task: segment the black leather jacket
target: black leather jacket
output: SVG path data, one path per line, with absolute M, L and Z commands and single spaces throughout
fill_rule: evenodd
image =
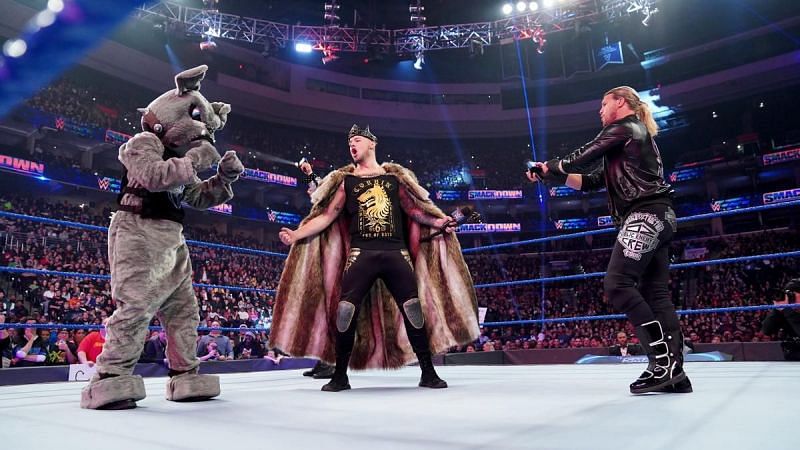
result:
M 617 224 L 636 206 L 647 203 L 671 203 L 672 188 L 664 179 L 663 164 L 659 150 L 644 124 L 633 114 L 607 125 L 594 139 L 562 159 L 561 166 L 565 173 L 582 173 L 581 191 L 597 190 L 606 187 L 608 194 L 608 200 L 610 213 Z M 602 158 L 602 167 L 597 164 Z

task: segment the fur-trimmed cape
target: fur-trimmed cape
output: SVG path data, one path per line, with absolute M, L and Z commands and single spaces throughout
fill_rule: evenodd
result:
M 270 335 L 270 346 L 278 348 L 291 355 L 318 358 L 330 363 L 335 362 L 336 312 L 340 296 L 342 272 L 349 249 L 349 234 L 345 217 L 341 215 L 334 223 L 321 233 L 296 242 L 290 250 L 278 287 Z M 430 227 L 416 223 L 407 217 L 409 249 L 414 265 L 431 350 L 434 354 L 446 352 L 450 347 L 467 344 L 479 336 L 475 290 L 457 238 L 452 233 L 421 244 L 420 239 L 434 231 Z M 350 361 L 351 369 L 398 368 L 416 360 L 406 334 L 401 313 L 384 283 L 378 280 L 364 301 L 357 322 L 356 342 Z M 441 218 L 447 216 L 429 200 L 429 193 L 420 186 L 414 174 L 400 165 L 383 163 L 387 174 L 396 176 L 416 205 L 428 214 Z M 329 173 L 312 196 L 312 209 L 303 224 L 321 214 L 328 205 L 345 177 L 354 171 L 353 165 Z

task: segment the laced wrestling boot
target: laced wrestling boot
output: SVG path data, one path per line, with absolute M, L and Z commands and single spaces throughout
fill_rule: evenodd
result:
M 630 392 L 634 394 L 640 394 L 659 391 L 664 388 L 672 386 L 686 379 L 686 375 L 682 367 L 682 345 L 679 329 L 665 335 L 664 331 L 660 322 L 656 320 L 637 326 L 637 335 L 648 353 L 649 365 L 639 378 L 630 385 Z
M 431 352 L 422 352 L 417 354 L 420 368 L 422 372 L 419 387 L 425 387 L 433 389 L 440 389 L 448 387 L 447 383 L 439 377 L 435 370 L 432 360 Z

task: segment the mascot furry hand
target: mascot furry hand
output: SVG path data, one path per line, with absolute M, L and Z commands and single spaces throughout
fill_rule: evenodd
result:
M 131 375 L 141 352 L 151 319 L 156 315 L 167 332 L 167 355 L 170 379 L 167 384 L 166 399 L 175 401 L 204 400 L 220 394 L 219 377 L 197 374 L 199 361 L 196 355 L 197 328 L 199 321 L 198 305 L 192 286 L 192 271 L 188 248 L 183 237 L 184 202 L 193 208 L 205 209 L 222 204 L 233 198 L 232 185 L 245 169 L 234 151 L 229 151 L 221 158 L 214 145 L 214 132 L 224 126 L 231 108 L 228 104 L 208 101 L 198 90 L 208 68 L 204 65 L 180 73 L 175 77 L 176 89 L 166 92 L 142 110 L 142 131 L 120 147 L 119 158 L 124 167 L 118 211 L 113 215 L 109 229 L 108 245 L 112 295 L 117 307 L 107 326 L 107 338 L 96 365 L 97 373 L 82 392 L 81 407 L 93 409 L 129 409 L 146 396 L 142 377 Z M 216 174 L 204 181 L 197 174 L 210 168 L 217 163 Z

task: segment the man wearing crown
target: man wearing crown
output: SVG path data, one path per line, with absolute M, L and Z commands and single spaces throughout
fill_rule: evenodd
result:
M 334 376 L 321 390 L 334 392 L 350 389 L 346 369 L 399 368 L 417 359 L 422 372 L 419 387 L 446 388 L 447 384 L 434 370 L 432 355 L 474 341 L 479 335 L 476 298 L 472 280 L 455 236 L 453 220 L 435 206 L 412 172 L 396 163 L 377 164 L 375 151 L 378 138 L 368 129 L 353 125 L 348 135 L 348 143 L 353 163 L 328 174 L 312 194 L 312 210 L 296 230 L 282 228 L 280 239 L 291 247 L 278 288 L 269 345 L 293 355 L 317 358 L 336 365 Z M 425 239 L 438 231 L 446 231 L 439 238 Z

